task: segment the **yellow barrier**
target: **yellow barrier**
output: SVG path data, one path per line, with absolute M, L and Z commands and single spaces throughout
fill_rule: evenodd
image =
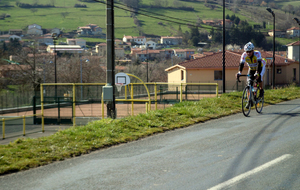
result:
M 142 83 L 130 83 L 129 85 L 125 86 L 125 98 L 123 99 L 115 99 L 115 101 L 130 102 L 131 102 L 131 114 L 133 117 L 134 113 L 134 102 L 145 102 L 146 109 L 145 109 L 147 113 L 151 108 L 151 100 L 150 93 L 147 87 L 147 85 L 154 85 L 154 96 L 155 110 L 157 110 L 157 105 L 158 99 L 157 101 L 158 95 L 157 97 L 158 92 L 157 85 L 176 85 L 180 87 L 180 102 L 184 101 L 183 100 L 183 86 L 189 85 L 200 86 L 215 86 L 216 91 L 216 95 L 218 98 L 218 83 L 166 83 L 162 82 L 148 83 L 145 84 L 142 80 L 135 76 L 131 74 L 125 73 L 129 76 L 137 78 Z M 66 86 L 72 86 L 73 91 L 72 104 L 74 109 L 72 109 L 73 120 L 73 124 L 75 127 L 76 123 L 76 109 L 75 111 L 76 103 L 76 94 L 75 92 L 76 88 L 74 87 L 83 85 L 86 86 L 98 86 L 104 86 L 107 84 L 105 83 L 48 83 L 44 84 L 41 84 L 41 108 L 42 122 L 42 126 L 44 126 L 44 102 L 43 87 L 44 85 L 51 86 L 59 85 Z M 134 85 L 141 85 L 145 86 L 146 92 L 147 90 L 148 99 L 134 99 L 134 95 L 133 88 Z M 103 93 L 101 96 L 101 104 L 102 118 L 104 118 L 104 108 Z M 130 99 L 128 99 L 127 94 L 127 88 L 128 88 L 130 95 Z M 44 133 L 44 128 L 43 131 Z
M 39 116 L 41 115 L 42 117 L 42 121 L 43 119 L 43 115 L 41 114 L 34 114 L 32 115 L 26 115 L 25 117 L 25 115 L 17 117 L 11 118 L 6 118 L 8 119 L 2 118 L 2 127 L 3 139 L 5 139 L 5 121 L 13 120 L 22 119 L 23 119 L 23 136 L 24 136 L 27 134 L 25 133 L 26 129 L 26 117 L 30 117 Z M 42 132 L 44 132 L 44 125 L 42 122 Z

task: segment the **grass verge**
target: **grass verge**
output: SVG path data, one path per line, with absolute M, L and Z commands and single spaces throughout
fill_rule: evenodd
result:
M 241 112 L 241 98 L 242 92 L 225 93 L 220 98 L 206 98 L 199 101 L 192 101 L 179 103 L 163 110 L 152 111 L 148 113 L 114 120 L 110 119 L 105 119 L 89 123 L 85 126 L 75 127 L 60 131 L 50 136 L 34 139 L 19 139 L 7 145 L 0 145 L 0 175 L 28 169 L 48 164 L 53 162 L 58 161 L 88 153 L 92 151 L 106 147 L 139 139 L 153 134 L 184 127 L 197 123 L 206 121 L 210 119 L 217 118 L 240 112 Z M 265 91 L 265 105 L 278 103 L 284 101 L 300 98 L 300 88 L 295 86 L 290 86 L 284 88 L 268 90 Z

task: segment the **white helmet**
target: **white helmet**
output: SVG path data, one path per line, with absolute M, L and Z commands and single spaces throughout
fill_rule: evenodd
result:
M 250 51 L 254 50 L 254 45 L 250 42 L 248 42 L 244 47 L 245 52 L 246 51 Z

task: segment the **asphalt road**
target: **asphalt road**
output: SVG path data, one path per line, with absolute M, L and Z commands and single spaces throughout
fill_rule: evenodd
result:
M 212 190 L 221 189 L 231 189 L 235 190 L 246 189 L 277 189 L 300 190 L 300 182 L 300 99 L 265 107 L 262 114 L 257 114 L 254 109 L 248 118 L 244 117 L 241 113 L 203 123 L 153 136 L 137 141 L 94 152 L 90 154 L 22 172 L 0 177 L 0 188 L 4 190 L 23 189 L 21 190 L 66 189 L 78 190 L 85 189 L 122 189 L 126 190 L 161 189 L 167 190 L 171 189 L 190 190 L 208 189 Z

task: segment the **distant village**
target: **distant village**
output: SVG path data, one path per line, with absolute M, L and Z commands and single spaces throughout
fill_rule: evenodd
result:
M 11 39 L 17 39 L 21 42 L 23 47 L 25 47 L 33 42 L 37 42 L 39 53 L 54 53 L 54 51 L 58 54 L 64 54 L 85 53 L 96 56 L 106 56 L 106 43 L 97 43 L 92 46 L 87 44 L 86 40 L 79 38 L 82 37 L 105 38 L 106 35 L 102 33 L 102 28 L 94 24 L 90 24 L 78 27 L 76 31 L 64 33 L 59 29 L 57 27 L 50 30 L 41 29 L 43 27 L 37 24 L 33 24 L 28 26 L 26 33 L 20 29 L 10 29 L 8 34 L 0 35 L 0 41 L 4 41 L 5 43 L 9 43 Z M 124 35 L 122 39 L 115 39 L 115 56 L 118 61 L 123 59 L 128 60 L 138 60 L 142 62 L 148 59 L 150 60 L 156 57 L 161 57 L 170 58 L 174 56 L 178 57 L 184 60 L 194 59 L 195 49 L 185 49 L 161 50 L 161 49 L 182 44 L 182 37 L 161 36 L 160 38 L 148 39 L 144 36 L 130 36 Z M 53 37 L 53 33 L 58 37 L 56 45 L 54 45 L 55 38 Z M 66 42 L 62 42 L 59 38 L 66 38 Z M 130 54 L 125 54 L 125 51 L 130 51 Z M 23 38 L 27 39 L 26 41 L 22 41 Z
M 177 49 L 182 43 L 182 37 L 176 36 L 164 36 L 152 38 L 147 38 L 144 36 L 130 36 L 124 34 L 123 39 L 115 39 L 115 58 L 118 63 L 122 63 L 129 64 L 134 61 L 143 62 L 156 59 L 156 58 L 171 59 L 176 58 L 182 60 L 182 62 L 165 70 L 168 74 L 168 82 L 194 82 L 187 80 L 192 78 L 192 73 L 188 74 L 188 70 L 193 70 L 197 69 L 201 72 L 209 73 L 211 68 L 216 69 L 210 74 L 213 76 L 212 81 L 221 80 L 222 72 L 222 65 L 220 52 L 204 52 L 195 49 Z M 28 26 L 27 32 L 20 29 L 10 29 L 7 34 L 0 35 L 0 42 L 10 43 L 10 39 L 18 39 L 24 48 L 31 45 L 34 41 L 39 54 L 48 55 L 56 54 L 60 55 L 67 54 L 69 55 L 76 54 L 101 57 L 106 58 L 106 43 L 90 43 L 81 38 L 89 37 L 106 39 L 106 37 L 101 28 L 95 24 L 88 24 L 85 26 L 80 26 L 72 32 L 64 33 L 59 28 L 47 29 L 43 29 L 39 24 L 33 24 Z M 276 57 L 275 62 L 278 74 L 284 74 L 284 78 L 280 79 L 282 84 L 286 84 L 292 81 L 298 81 L 297 71 L 299 68 L 298 64 L 300 49 L 300 41 L 296 41 L 287 45 L 287 51 L 283 52 L 276 52 Z M 293 37 L 300 37 L 300 28 L 293 27 L 286 31 L 272 30 L 267 33 L 271 36 L 295 38 Z M 244 49 L 240 48 L 238 49 L 230 49 L 225 52 L 233 58 L 236 63 L 231 64 L 233 76 L 239 62 L 239 58 Z M 268 58 L 268 66 L 267 82 L 270 83 L 271 73 L 271 64 L 272 52 L 265 52 L 262 54 Z M 175 70 L 182 70 L 175 76 L 171 75 Z M 208 20 L 203 22 L 213 25 L 213 21 Z M 198 81 L 205 80 L 205 77 L 202 79 L 195 78 L 191 80 Z M 9 61 L 14 61 L 13 55 Z M 67 39 L 65 41 L 59 40 L 61 38 Z M 201 76 L 208 76 L 202 73 Z M 230 21 L 225 23 L 230 25 Z M 214 60 L 219 60 L 216 64 Z M 227 51 L 235 52 L 233 54 Z M 290 68 L 287 70 L 283 67 Z M 195 75 L 200 76 L 200 74 Z
M 79 38 L 82 37 L 105 38 L 106 34 L 102 33 L 102 28 L 101 28 L 95 24 L 88 24 L 85 26 L 80 26 L 72 32 L 64 33 L 59 28 L 47 29 L 43 29 L 39 24 L 32 24 L 28 26 L 27 31 L 23 31 L 22 29 L 10 29 L 7 34 L 0 35 L 0 41 L 4 41 L 5 43 L 9 43 L 11 39 L 17 39 L 21 42 L 23 47 L 25 47 L 33 41 L 38 43 L 38 48 L 40 53 L 54 53 L 54 47 L 57 54 L 67 53 L 71 54 L 78 53 L 89 53 L 90 55 L 101 56 L 106 56 L 106 43 L 96 43 L 87 46 L 86 40 Z M 196 59 L 205 55 L 201 52 L 195 52 L 195 49 L 168 49 L 182 43 L 182 37 L 170 36 L 164 36 L 148 39 L 144 36 L 132 36 L 124 35 L 122 39 L 115 39 L 115 56 L 118 61 L 123 59 L 130 60 L 132 59 L 142 61 L 154 59 L 156 57 L 172 58 L 172 56 L 178 57 L 184 60 Z M 275 30 L 276 31 L 270 30 L 268 34 L 271 36 L 275 35 L 277 37 L 296 37 L 300 35 L 300 29 L 295 27 L 286 30 L 285 31 Z M 204 23 L 212 25 L 223 24 L 212 20 L 203 20 Z M 286 56 L 291 59 L 299 59 L 299 55 L 295 56 L 295 54 L 287 54 Z M 54 39 L 53 34 L 57 35 L 58 39 L 56 45 L 54 45 Z M 230 25 L 231 21 L 226 19 L 226 25 Z M 66 41 L 62 42 L 59 38 L 66 38 Z M 125 54 L 125 51 L 130 51 L 130 54 Z M 22 41 L 23 38 L 27 39 L 26 41 Z

